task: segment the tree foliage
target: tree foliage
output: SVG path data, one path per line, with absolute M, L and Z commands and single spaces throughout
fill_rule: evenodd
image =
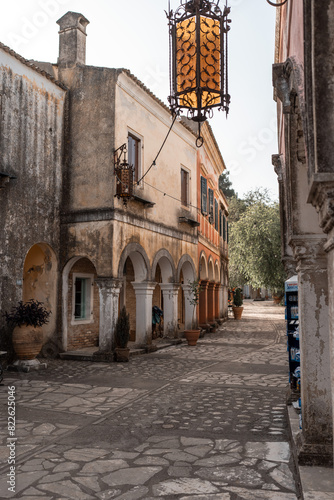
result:
M 247 194 L 244 200 L 234 201 L 229 205 L 233 221 L 230 227 L 230 236 L 229 249 L 231 286 L 249 284 L 256 288 L 263 286 L 277 292 L 284 290 L 285 273 L 281 258 L 281 239 L 279 206 L 278 202 L 271 202 L 267 190 L 257 190 Z M 236 212 L 232 212 L 236 208 Z
M 232 187 L 232 183 L 229 178 L 229 171 L 225 171 L 220 175 L 219 180 L 219 187 L 220 189 L 224 194 L 226 198 L 229 198 L 237 195 Z

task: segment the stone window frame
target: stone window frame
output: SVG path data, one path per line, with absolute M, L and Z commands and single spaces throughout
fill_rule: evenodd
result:
M 90 324 L 94 322 L 93 311 L 94 291 L 93 287 L 94 283 L 94 274 L 75 272 L 72 276 L 72 306 L 71 321 L 71 325 Z M 86 296 L 85 307 L 86 305 L 85 318 L 75 318 L 75 282 L 77 278 L 81 278 L 87 280 L 86 285 L 87 289 L 85 289 L 89 291 Z
M 190 194 L 191 192 L 190 188 L 191 178 L 191 171 L 183 165 L 182 164 L 180 169 L 181 179 L 181 203 L 182 207 L 187 209 L 190 210 L 191 198 Z M 183 171 L 186 175 L 187 184 L 186 187 L 186 203 L 184 203 L 182 195 L 182 173 Z
M 137 140 L 138 156 L 138 166 L 134 165 L 135 170 L 134 175 L 134 184 L 136 188 L 137 186 L 137 181 L 142 177 L 143 173 L 143 167 L 144 163 L 143 158 L 143 147 L 144 149 L 143 143 L 144 145 L 143 137 L 135 131 L 129 127 L 127 129 L 127 138 L 128 156 L 128 160 L 130 164 L 129 138 L 130 137 L 132 137 L 136 142 Z M 138 187 L 143 184 L 141 182 Z M 136 167 L 137 169 L 137 176 L 136 173 Z M 138 177 L 137 179 L 135 178 Z

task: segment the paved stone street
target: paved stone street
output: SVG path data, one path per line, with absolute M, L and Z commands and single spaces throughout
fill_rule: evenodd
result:
M 54 360 L 49 362 L 47 371 L 23 373 L 6 372 L 4 386 L 0 387 L 1 401 L 1 469 L 0 498 L 49 499 L 110 499 L 133 500 L 139 499 L 256 500 L 298 500 L 288 438 L 285 399 L 288 382 L 287 354 L 283 308 L 267 302 L 246 302 L 243 319 L 237 322 L 231 319 L 216 332 L 205 336 L 196 347 L 188 347 L 185 343 L 160 350 L 155 353 L 132 357 L 129 363 L 98 363 Z M 16 493 L 8 492 L 8 466 L 7 391 L 12 384 L 16 389 Z

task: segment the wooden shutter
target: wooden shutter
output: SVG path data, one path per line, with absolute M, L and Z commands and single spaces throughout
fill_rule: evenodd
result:
M 222 210 L 219 210 L 219 234 L 221 238 L 222 236 L 222 228 L 223 230 L 222 225 Z
M 209 188 L 209 214 L 211 217 L 210 223 L 213 224 L 214 208 L 214 203 L 213 190 Z
M 134 167 L 134 180 L 136 183 L 139 179 L 139 164 L 140 140 L 132 135 L 130 133 L 128 136 L 128 163 Z
M 189 173 L 183 169 L 181 169 L 181 204 L 184 206 L 188 206 L 189 202 L 188 201 L 188 193 L 189 187 L 188 189 L 189 179 Z
M 224 214 L 223 219 L 223 240 L 226 241 L 226 218 Z
M 215 200 L 215 228 L 218 232 L 218 202 L 219 201 Z
M 201 210 L 202 214 L 207 214 L 207 179 L 203 177 L 201 177 Z

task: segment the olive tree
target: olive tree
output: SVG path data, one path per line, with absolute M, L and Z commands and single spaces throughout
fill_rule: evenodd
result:
M 285 273 L 281 258 L 281 239 L 280 224 L 279 203 L 269 201 L 266 192 L 261 198 L 261 192 L 257 191 L 244 200 L 244 209 L 232 223 L 230 229 L 229 253 L 230 263 L 229 267 L 231 286 L 250 284 L 255 288 L 262 287 L 268 288 L 275 292 L 280 292 L 284 290 Z

